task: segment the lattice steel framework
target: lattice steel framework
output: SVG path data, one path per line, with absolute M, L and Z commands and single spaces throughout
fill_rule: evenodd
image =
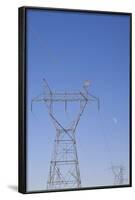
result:
M 89 81 L 85 81 L 82 91 L 76 92 L 68 92 L 64 93 L 56 92 L 52 92 L 46 80 L 44 79 L 43 78 L 45 88 L 43 94 L 40 95 L 32 99 L 32 105 L 34 101 L 35 102 L 41 102 L 45 103 L 48 109 L 49 114 L 52 121 L 56 130 L 56 136 L 54 142 L 54 149 L 50 164 L 49 175 L 47 183 L 47 189 L 51 189 L 72 188 L 77 188 L 81 187 L 81 182 L 78 157 L 77 153 L 77 149 L 76 140 L 75 134 L 77 126 L 84 111 L 88 102 L 92 101 L 96 101 L 99 109 L 99 99 L 93 95 L 88 92 L 89 85 Z M 70 125 L 65 127 L 56 117 L 54 112 L 53 105 L 59 102 L 64 103 L 65 105 L 65 113 L 67 109 L 67 105 L 69 102 L 76 103 L 78 102 L 80 104 L 78 114 L 74 120 L 72 121 Z
M 123 185 L 125 180 L 124 177 L 124 170 L 125 170 L 123 166 L 121 165 L 114 165 L 111 167 L 114 177 L 114 185 Z

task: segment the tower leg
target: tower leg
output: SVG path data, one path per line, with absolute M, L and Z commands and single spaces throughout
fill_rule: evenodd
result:
M 72 188 L 77 188 L 81 187 L 81 182 L 80 175 L 79 164 L 78 160 L 76 143 L 75 134 L 74 134 L 72 129 L 66 129 L 58 128 L 60 129 L 56 129 L 56 137 L 54 143 L 54 150 L 52 158 L 50 164 L 50 168 L 48 180 L 47 185 L 47 189 L 53 189 Z

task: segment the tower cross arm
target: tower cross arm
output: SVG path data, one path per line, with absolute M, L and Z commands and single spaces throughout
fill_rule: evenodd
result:
M 44 100 L 44 95 L 42 94 L 37 95 L 39 96 L 34 97 L 31 101 L 31 112 L 33 108 L 33 103 L 38 102 L 43 102 Z
M 72 101 L 70 102 L 75 101 L 96 101 L 99 99 L 93 95 L 89 94 L 86 94 L 82 92 L 72 93 L 74 92 L 67 92 L 69 93 L 65 92 L 66 93 L 62 92 L 64 93 L 60 92 L 62 93 L 58 92 L 60 93 L 56 92 L 52 92 L 54 93 L 45 93 L 41 95 L 39 95 L 39 96 L 32 99 L 34 101 L 46 101 L 44 102 L 51 101 L 55 102 L 60 101 L 60 102 L 65 101 Z
M 89 93 L 81 92 L 70 92 L 66 93 L 68 92 L 63 93 L 58 92 L 55 92 L 51 93 L 43 93 L 35 97 L 31 100 L 31 111 L 32 109 L 33 103 L 38 102 L 54 103 L 61 102 L 89 102 L 93 101 L 97 102 L 98 110 L 100 109 L 100 105 L 99 98 Z

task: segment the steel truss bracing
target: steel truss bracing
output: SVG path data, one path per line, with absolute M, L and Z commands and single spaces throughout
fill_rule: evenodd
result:
M 124 170 L 125 170 L 123 166 L 121 165 L 115 166 L 117 165 L 113 165 L 111 168 L 114 175 L 114 185 L 120 185 L 124 184 L 125 179 L 124 178 Z
M 43 78 L 44 84 L 44 93 L 32 99 L 32 106 L 34 102 L 42 102 L 46 104 L 51 119 L 54 125 L 56 132 L 56 136 L 54 142 L 54 148 L 53 153 L 50 164 L 49 175 L 47 183 L 47 189 L 51 189 L 72 188 L 77 188 L 81 187 L 81 181 L 80 174 L 78 157 L 77 152 L 76 138 L 75 135 L 76 129 L 81 117 L 88 102 L 92 101 L 96 101 L 98 105 L 98 109 L 99 107 L 99 99 L 88 92 L 89 82 L 85 80 L 85 83 L 81 92 L 70 92 L 62 93 L 52 92 L 46 80 L 44 79 Z M 78 114 L 74 120 L 72 121 L 70 125 L 65 127 L 56 117 L 55 112 L 53 106 L 58 102 L 64 103 L 65 111 L 66 112 L 67 111 L 67 107 L 69 102 L 76 103 L 78 102 L 80 104 Z

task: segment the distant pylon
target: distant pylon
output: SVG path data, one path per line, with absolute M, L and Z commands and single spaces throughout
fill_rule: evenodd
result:
M 83 90 L 78 92 L 68 92 L 64 93 L 56 92 L 52 92 L 46 80 L 44 79 L 43 78 L 44 84 L 44 92 L 40 95 L 32 99 L 32 105 L 34 101 L 35 102 L 42 102 L 46 104 L 51 119 L 54 125 L 56 132 L 56 136 L 54 142 L 54 149 L 52 157 L 50 163 L 49 175 L 47 183 L 47 189 L 52 189 L 73 188 L 77 188 L 81 187 L 81 180 L 80 175 L 79 162 L 77 153 L 77 149 L 75 133 L 78 124 L 86 106 L 88 102 L 96 101 L 98 104 L 98 109 L 99 107 L 99 99 L 93 95 L 92 95 L 88 92 L 89 82 L 90 81 L 85 81 L 84 83 Z M 57 119 L 55 113 L 54 105 L 58 103 L 59 102 L 64 103 L 65 111 L 66 112 L 68 103 L 79 103 L 79 108 L 78 113 L 75 119 L 69 125 L 65 127 L 60 121 L 60 119 Z
M 114 177 L 114 183 L 112 184 L 117 185 L 123 185 L 124 183 L 124 179 L 125 181 L 124 176 L 124 170 L 125 170 L 123 166 L 121 165 L 114 165 L 111 167 Z

